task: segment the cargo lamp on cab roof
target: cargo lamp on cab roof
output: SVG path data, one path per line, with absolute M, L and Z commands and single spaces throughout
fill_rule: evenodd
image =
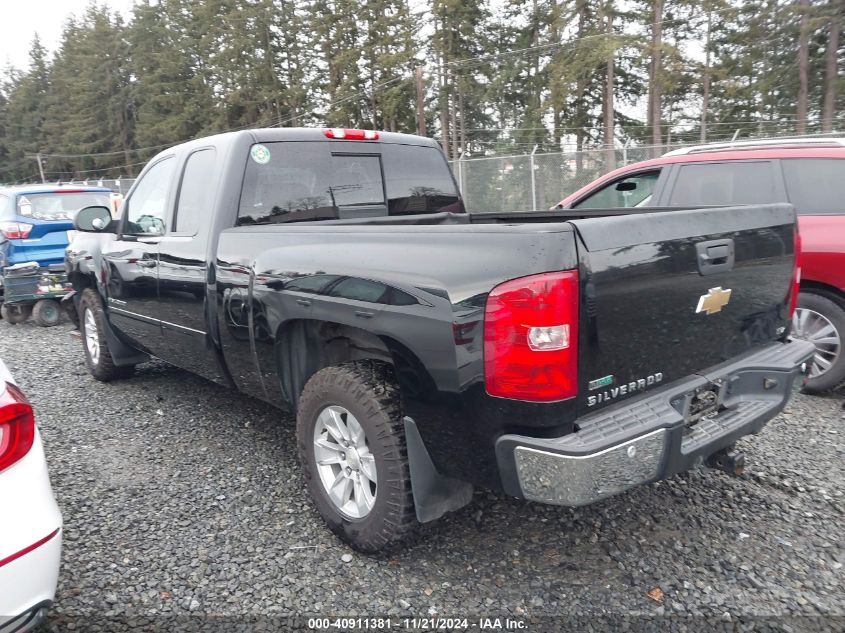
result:
M 372 130 L 333 128 L 328 128 L 324 130 L 325 136 L 332 139 L 355 140 L 378 140 L 379 136 L 379 132 Z

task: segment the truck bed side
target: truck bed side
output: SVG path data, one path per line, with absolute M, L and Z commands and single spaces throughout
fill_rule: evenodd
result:
M 575 413 L 572 401 L 544 404 L 495 399 L 486 394 L 483 373 L 483 315 L 486 296 L 493 287 L 508 279 L 553 270 L 571 269 L 577 265 L 574 230 L 570 225 L 557 223 L 540 226 L 455 225 L 437 226 L 328 226 L 324 224 L 232 228 L 221 232 L 216 263 L 218 324 L 223 352 L 232 378 L 240 389 L 275 404 L 291 406 L 309 376 L 336 358 L 388 358 L 396 367 L 407 414 L 416 421 L 439 471 L 471 481 L 496 483 L 492 437 L 507 428 L 562 433 L 571 431 Z M 467 455 L 480 456 L 468 462 Z

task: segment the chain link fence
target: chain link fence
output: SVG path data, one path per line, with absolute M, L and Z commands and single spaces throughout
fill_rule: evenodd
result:
M 467 212 L 478 213 L 487 211 L 518 212 L 548 209 L 572 193 L 613 169 L 649 159 L 675 149 L 700 144 L 687 142 L 661 146 L 657 151 L 651 146 L 615 148 L 613 163 L 608 165 L 608 155 L 605 149 L 591 149 L 582 151 L 526 154 L 507 156 L 468 158 L 450 161 L 453 171 L 461 189 Z M 739 141 L 759 141 L 783 138 L 789 135 L 772 136 L 766 135 L 751 139 L 743 138 Z M 822 138 L 827 135 L 818 134 L 813 137 Z M 829 136 L 844 136 L 841 132 Z
M 519 212 L 548 209 L 573 192 L 613 169 L 629 164 L 649 159 L 654 156 L 650 147 L 615 149 L 615 164 L 607 165 L 607 152 L 601 149 L 572 152 L 539 153 L 523 155 L 471 158 L 451 161 L 453 171 L 461 189 L 468 212 L 500 211 L 505 212 Z M 676 148 L 662 148 L 661 152 Z

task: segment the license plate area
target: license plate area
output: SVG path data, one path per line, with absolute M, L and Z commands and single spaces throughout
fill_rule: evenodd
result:
M 724 407 L 723 403 L 726 383 L 720 380 L 697 388 L 685 395 L 682 410 L 686 427 L 691 428 L 703 419 L 716 416 Z

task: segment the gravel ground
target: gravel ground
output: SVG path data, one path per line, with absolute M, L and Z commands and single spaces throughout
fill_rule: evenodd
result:
M 67 324 L 51 329 L 0 322 L 0 353 L 35 406 L 47 452 L 55 493 L 65 518 L 65 548 L 57 599 L 48 626 L 52 630 L 152 630 L 177 615 L 182 625 L 169 628 L 206 630 L 216 621 L 232 631 L 241 621 L 274 628 L 268 615 L 394 615 L 430 616 L 461 617 L 511 617 L 530 630 L 551 630 L 556 622 L 580 623 L 578 630 L 655 626 L 699 631 L 706 625 L 727 630 L 845 630 L 845 522 L 845 413 L 842 394 L 821 398 L 798 395 L 761 436 L 743 440 L 750 472 L 738 479 L 713 471 L 695 471 L 580 509 L 543 506 L 481 491 L 470 506 L 425 528 L 411 546 L 384 557 L 368 557 L 350 551 L 325 528 L 302 489 L 295 453 L 293 419 L 267 406 L 160 363 L 144 364 L 132 379 L 105 385 L 95 382 L 84 369 L 80 342 Z

